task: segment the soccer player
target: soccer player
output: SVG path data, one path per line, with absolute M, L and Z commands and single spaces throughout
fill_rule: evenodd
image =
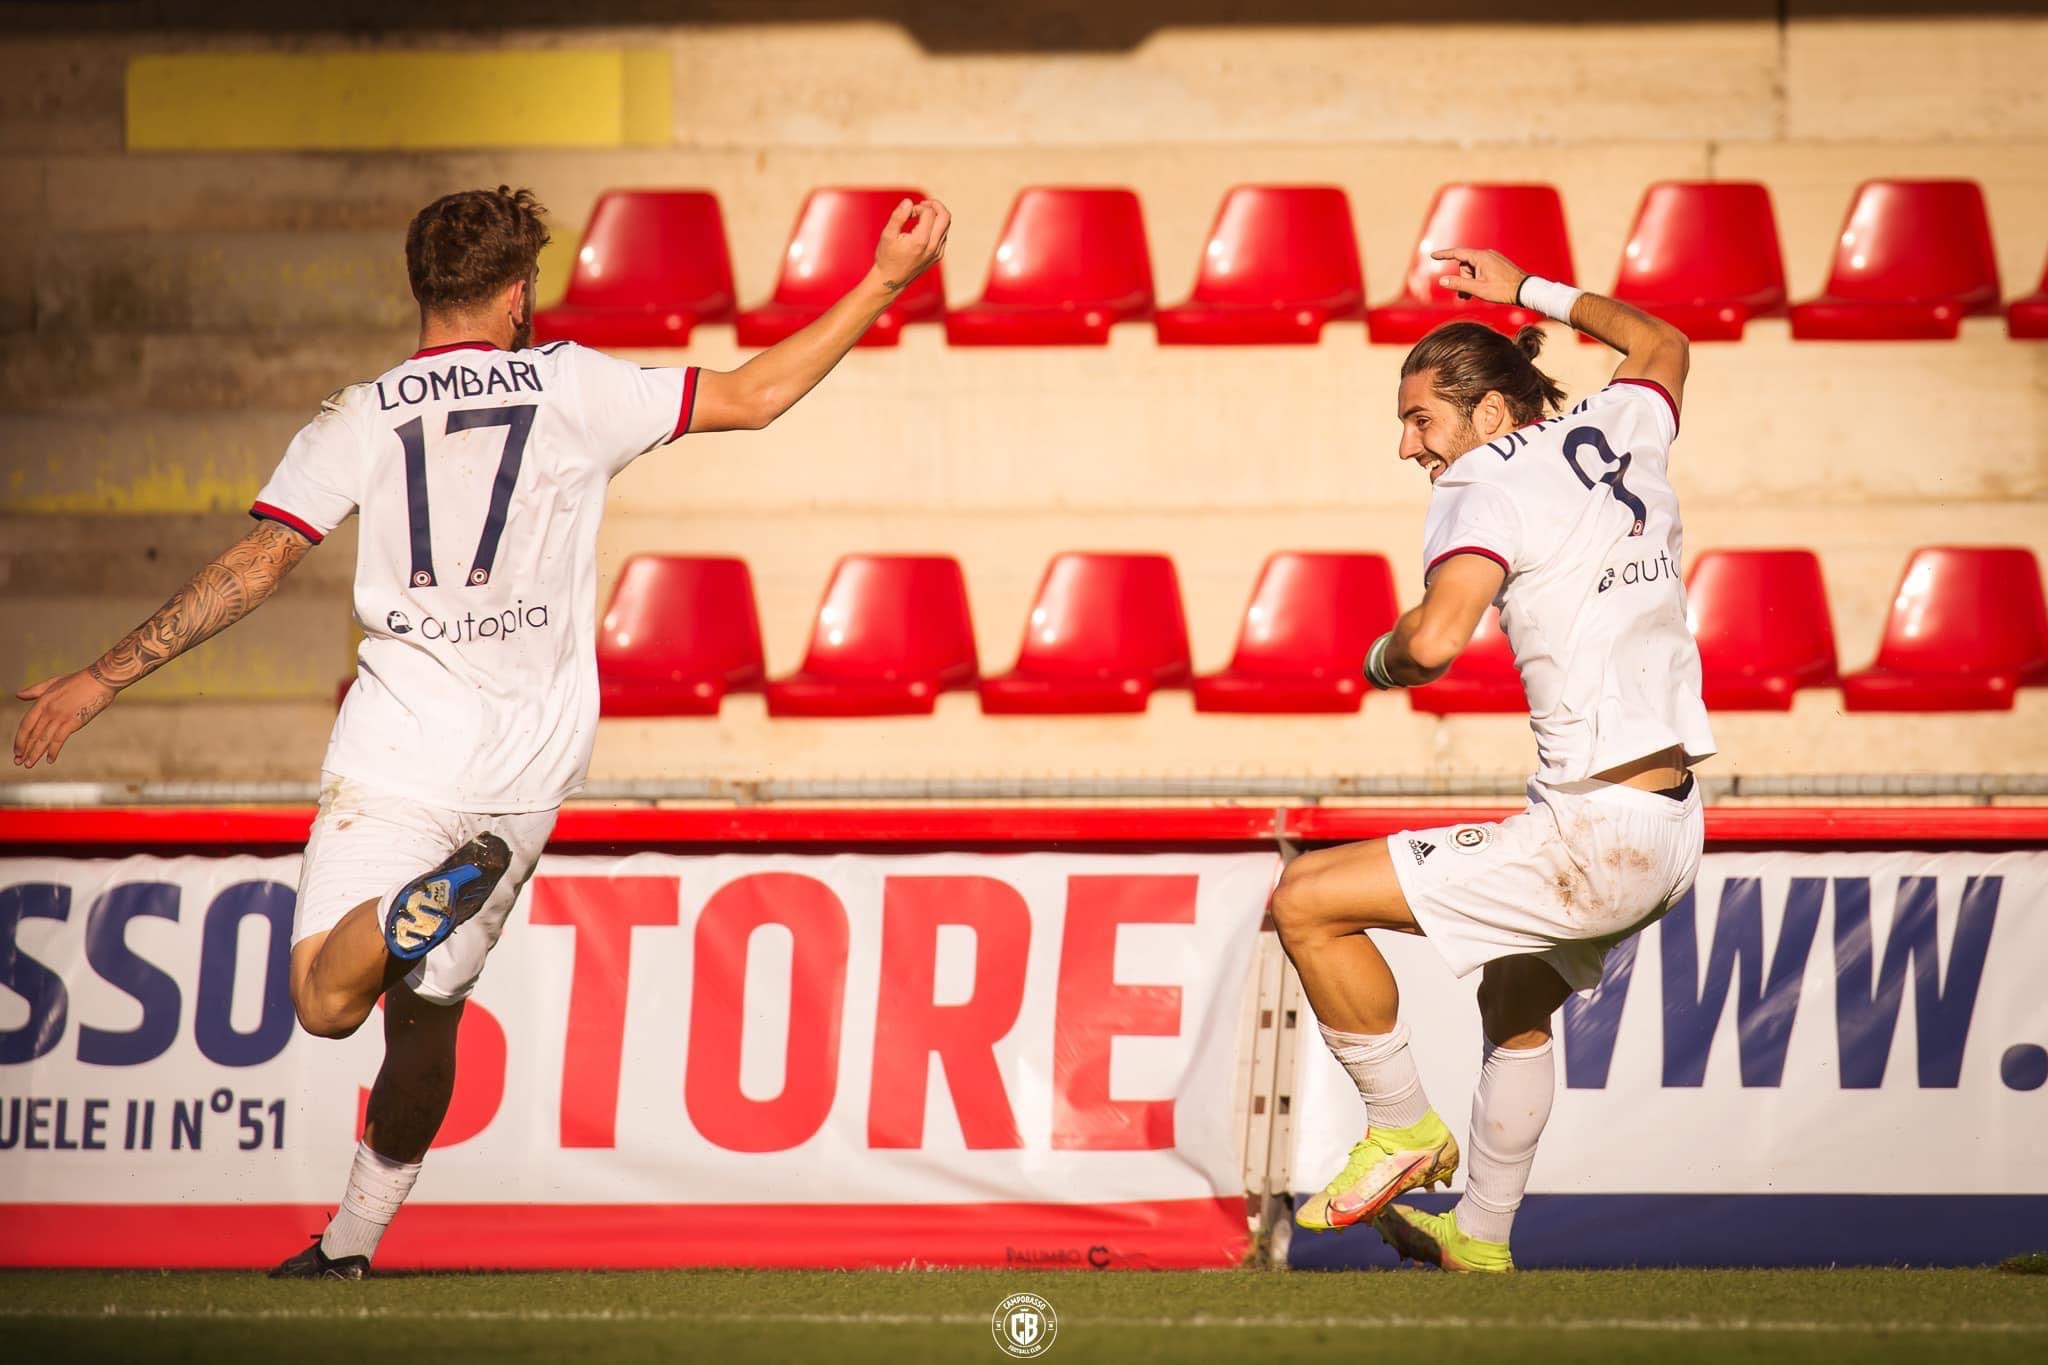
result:
M 1432 828 L 1303 855 L 1287 866 L 1270 912 L 1332 1051 L 1367 1105 L 1367 1131 L 1335 1178 L 1296 1212 L 1299 1225 L 1318 1230 L 1370 1222 L 1401 1255 L 1460 1271 L 1511 1271 L 1509 1234 L 1554 1097 L 1551 1016 L 1570 993 L 1595 987 L 1610 948 L 1654 922 L 1694 883 L 1703 847 L 1703 818 L 1691 767 L 1714 752 L 1678 571 L 1682 543 L 1678 504 L 1666 473 L 1688 366 L 1688 341 L 1674 327 L 1617 301 L 1526 274 L 1497 252 L 1456 248 L 1433 253 L 1458 269 L 1442 283 L 1471 298 L 1539 309 L 1622 352 L 1612 383 L 1563 414 L 1561 388 L 1534 364 L 1543 333 L 1532 326 L 1512 340 L 1474 321 L 1449 322 L 1422 339 L 1404 360 L 1398 392 L 1402 459 L 1416 462 L 1433 483 L 1425 531 L 1424 599 L 1370 648 L 1366 676 L 1379 689 L 1421 686 L 1442 676 L 1494 602 L 1521 675 L 1539 755 L 1525 810 L 1501 821 Z M 1425 934 L 1458 976 L 1482 970 L 1478 1001 L 1486 1047 L 1472 1110 L 1466 1190 L 1454 1210 L 1437 1216 L 1394 1202 L 1404 1191 L 1447 1182 L 1459 1164 L 1459 1146 L 1423 1094 L 1393 976 L 1366 929 Z
M 595 650 L 597 537 L 608 481 L 639 456 L 691 432 L 765 428 L 833 369 L 904 287 L 942 256 L 951 215 L 938 202 L 900 202 L 882 233 L 870 273 L 812 324 L 729 372 L 637 366 L 566 341 L 529 349 L 538 257 L 549 236 L 533 194 L 503 187 L 450 194 L 419 211 L 405 235 L 407 271 L 421 314 L 418 351 L 376 379 L 339 390 L 294 439 L 250 510 L 257 523 L 132 633 L 83 670 L 31 686 L 13 747 L 17 765 L 54 762 L 68 739 L 130 685 L 258 608 L 308 552 L 353 512 L 361 516 L 353 611 L 365 640 L 323 764 L 320 806 L 303 859 L 290 962 L 290 989 L 302 1027 L 324 1039 L 350 1036 L 384 997 L 386 1049 L 342 1203 L 322 1235 L 271 1273 L 279 1277 L 360 1278 L 417 1175 L 453 1093 L 456 1031 L 465 1003 L 551 831 L 559 806 L 586 777 L 599 714 Z

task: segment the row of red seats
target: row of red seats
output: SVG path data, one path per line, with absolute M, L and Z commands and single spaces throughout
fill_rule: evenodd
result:
M 867 344 L 894 345 L 905 323 L 942 321 L 953 345 L 1104 344 L 1115 322 L 1153 320 L 1163 344 L 1312 344 L 1330 319 L 1364 319 L 1372 342 L 1409 344 L 1446 319 L 1471 316 L 1508 330 L 1540 318 L 1524 309 L 1470 304 L 1436 284 L 1444 269 L 1429 253 L 1447 244 L 1492 245 L 1537 274 L 1575 280 L 1560 196 L 1550 185 L 1456 184 L 1439 190 L 1420 234 L 1400 298 L 1368 309 L 1348 197 L 1334 187 L 1238 186 L 1224 197 L 1187 303 L 1158 310 L 1139 202 L 1127 188 L 1033 188 L 1020 192 L 1002 232 L 981 301 L 949 312 L 937 267 L 911 286 L 865 339 Z M 1705 340 L 1737 340 L 1750 317 L 1790 315 L 1794 337 L 1828 339 L 1953 339 L 1965 315 L 1997 314 L 2002 293 L 1982 191 L 1972 180 L 1868 181 L 1854 197 L 1822 295 L 1789 308 L 1775 218 L 1766 187 L 1750 182 L 1661 182 L 1643 198 L 1613 292 Z M 601 197 L 585 233 L 565 299 L 534 319 L 539 340 L 570 339 L 601 347 L 679 346 L 698 322 L 734 322 L 742 346 L 771 345 L 817 316 L 870 268 L 875 239 L 898 201 L 923 197 L 910 189 L 819 189 L 808 195 L 791 237 L 773 298 L 759 307 L 737 312 L 724 227 L 716 197 L 705 191 L 615 191 Z M 2048 339 L 2048 269 L 2039 290 L 2007 310 L 2011 336 Z
M 765 691 L 771 716 L 929 715 L 943 690 L 978 690 L 983 710 L 996 715 L 1142 712 L 1154 689 L 1192 687 L 1197 710 L 1236 712 L 1353 712 L 1363 701 L 1362 665 L 1368 646 L 1398 616 L 1392 571 L 1379 554 L 1289 552 L 1269 558 L 1255 587 L 1230 666 L 1215 675 L 1194 678 L 1176 571 L 1165 555 L 1067 553 L 1052 560 L 1030 613 L 1017 663 L 1003 676 L 981 678 L 962 569 L 949 557 L 858 555 L 841 559 L 827 587 L 801 668 L 786 678 L 767 680 L 751 580 L 740 559 L 636 556 L 625 566 L 603 621 L 597 647 L 605 715 L 714 715 L 728 691 Z M 1689 580 L 1690 625 L 1700 643 L 1710 708 L 1788 711 L 1797 689 L 1840 686 L 1849 710 L 2009 710 L 2019 686 L 2048 686 L 2048 613 L 2036 557 L 2025 548 L 1929 548 L 1914 552 L 1900 584 L 1874 664 L 1841 677 L 1819 563 L 1809 550 L 1734 550 L 1701 554 Z M 1520 711 L 1524 698 L 1496 613 L 1490 612 L 1471 646 L 1440 682 L 1411 692 L 1415 709 L 1435 713 Z

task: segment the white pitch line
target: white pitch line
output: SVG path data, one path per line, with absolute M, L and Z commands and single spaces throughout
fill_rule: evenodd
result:
M 1938 1334 L 2019 1335 L 2048 1334 L 2048 1322 L 1979 1321 L 1943 1322 L 1668 1318 L 1495 1318 L 1452 1315 L 1190 1316 L 1069 1316 L 1061 1324 L 1069 1330 L 1090 1327 L 1161 1329 L 1318 1330 L 1547 1330 L 1577 1332 L 1635 1332 L 1672 1334 L 1757 1333 L 1832 1335 Z M 639 1310 L 466 1309 L 433 1310 L 371 1306 L 312 1309 L 150 1308 L 109 1304 L 97 1309 L 39 1309 L 0 1306 L 0 1319 L 25 1320 L 305 1321 L 342 1320 L 440 1320 L 539 1323 L 663 1322 L 747 1326 L 796 1325 L 841 1326 L 988 1325 L 987 1314 L 846 1313 L 698 1313 Z

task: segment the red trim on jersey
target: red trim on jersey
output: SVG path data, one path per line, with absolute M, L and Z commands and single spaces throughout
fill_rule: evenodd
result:
M 1673 418 L 1675 435 L 1679 425 L 1679 417 L 1678 406 L 1669 391 L 1659 383 L 1651 379 L 1634 377 L 1612 379 L 1611 384 L 1622 384 L 1640 386 L 1650 389 L 1663 398 L 1670 410 Z
M 1481 556 L 1491 560 L 1500 566 L 1504 573 L 1512 573 L 1511 566 L 1499 553 L 1484 547 L 1467 545 L 1451 549 L 1438 556 L 1427 565 L 1425 572 L 1425 580 L 1446 560 L 1461 554 L 1471 554 Z
M 502 349 L 491 343 L 482 341 L 464 341 L 418 350 L 410 359 L 417 359 L 459 350 L 475 350 L 492 351 Z
M 686 368 L 681 394 L 678 419 L 669 440 L 675 441 L 688 433 L 693 414 L 699 375 L 699 367 L 692 366 Z
M 253 518 L 269 520 L 279 523 L 306 537 L 312 544 L 317 545 L 323 541 L 325 535 L 300 517 L 275 506 L 261 501 L 252 503 L 249 513 Z

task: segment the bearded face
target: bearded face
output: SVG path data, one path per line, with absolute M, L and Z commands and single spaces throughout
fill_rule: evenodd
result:
M 1397 399 L 1398 415 L 1403 427 L 1398 454 L 1401 459 L 1415 461 L 1434 484 L 1456 459 L 1481 444 L 1483 439 L 1469 412 L 1461 411 L 1433 390 L 1433 371 L 1412 375 L 1402 380 Z

